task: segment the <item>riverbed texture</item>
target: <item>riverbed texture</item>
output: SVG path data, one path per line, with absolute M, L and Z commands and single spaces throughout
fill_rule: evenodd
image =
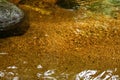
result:
M 80 79 L 87 80 L 85 79 L 92 80 L 119 80 L 120 78 L 120 15 L 118 12 L 116 17 L 112 15 L 112 16 L 108 14 L 102 14 L 99 12 L 93 12 L 89 10 L 85 10 L 84 8 L 79 10 L 67 9 L 62 8 L 58 6 L 55 6 L 49 9 L 40 8 L 38 7 L 25 4 L 19 4 L 19 7 L 25 12 L 25 16 L 27 16 L 23 21 L 23 22 L 27 22 L 27 24 L 21 23 L 21 25 L 25 27 L 25 25 L 29 26 L 22 35 L 16 35 L 12 34 L 8 37 L 0 38 L 0 80 L 82 80 Z M 84 74 L 81 78 L 81 72 L 85 72 L 87 74 Z M 16 33 L 22 30 L 18 30 Z M 86 76 L 88 73 L 89 77 Z M 98 75 L 102 74 L 102 76 Z M 108 76 L 110 77 L 105 77 Z

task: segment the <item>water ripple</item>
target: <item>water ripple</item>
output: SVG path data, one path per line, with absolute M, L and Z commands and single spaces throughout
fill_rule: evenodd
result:
M 44 71 L 40 71 L 44 68 L 43 66 L 39 64 L 40 65 L 37 65 L 36 69 L 35 69 L 34 68 L 33 72 L 34 74 L 34 71 L 35 70 L 36 71 L 37 69 L 36 76 L 35 74 L 33 78 L 36 79 L 36 78 L 40 80 L 42 79 L 43 80 L 69 80 L 69 79 L 71 80 L 71 78 L 74 80 L 120 80 L 120 79 L 119 75 L 116 75 L 115 72 L 117 72 L 117 68 L 113 69 L 110 70 L 110 69 L 104 71 L 96 70 L 84 70 L 79 72 L 81 73 L 71 74 L 73 73 L 69 73 L 65 72 L 67 73 L 62 72 L 58 74 L 57 72 L 60 70 L 54 69 L 50 69 L 43 72 Z M 27 78 L 32 79 L 30 78 L 29 78 L 31 75 L 32 74 L 33 77 L 33 75 L 32 73 L 29 73 L 25 72 L 28 74 L 24 75 L 25 76 L 27 77 L 20 76 L 21 73 L 19 71 L 19 67 L 18 67 L 14 65 L 12 66 L 10 66 L 6 67 L 6 70 L 1 70 L 0 73 L 0 79 L 10 80 L 14 80 L 29 79 Z

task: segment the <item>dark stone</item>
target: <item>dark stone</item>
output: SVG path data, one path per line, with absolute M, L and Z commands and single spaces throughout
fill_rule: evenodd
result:
M 30 21 L 29 17 L 30 13 L 29 15 L 30 12 L 26 10 L 23 9 L 25 17 L 24 15 L 24 17 L 20 22 L 10 27 L 14 27 L 13 28 L 8 30 L 0 31 L 0 39 L 3 38 L 5 38 L 17 36 L 21 36 L 25 34 L 28 30 L 30 26 L 30 22 L 29 19 Z
M 61 7 L 67 9 L 75 9 L 79 8 L 80 5 L 78 4 L 76 0 L 57 0 L 56 4 Z
M 0 32 L 7 31 L 15 28 L 18 26 L 14 26 L 18 23 L 21 22 L 22 18 L 23 20 L 24 15 L 23 11 L 20 9 L 15 5 L 5 0 L 0 0 Z

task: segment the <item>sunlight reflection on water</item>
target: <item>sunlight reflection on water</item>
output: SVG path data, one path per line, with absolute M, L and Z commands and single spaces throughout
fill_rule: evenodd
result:
M 79 72 L 81 73 L 76 73 L 73 77 L 75 76 L 74 80 L 120 80 L 120 79 L 119 75 L 116 75 L 113 73 L 117 71 L 117 68 L 116 68 L 112 70 L 108 70 L 101 72 L 103 73 L 99 73 L 99 70 L 86 70 Z M 36 75 L 37 79 L 48 80 L 60 80 L 58 79 L 62 77 L 62 80 L 68 80 L 70 76 L 73 76 L 71 75 L 66 73 L 62 73 L 58 76 L 53 76 L 55 75 L 57 70 L 55 69 L 50 69 L 52 70 L 48 70 L 43 73 L 38 72 L 37 74 L 36 72 Z M 7 71 L 8 70 L 1 70 L 0 73 L 0 79 L 11 80 L 21 80 L 21 77 L 19 77 L 19 73 L 17 73 L 17 71 L 18 67 L 14 65 L 13 66 L 9 66 L 5 69 L 11 69 Z M 38 64 L 37 69 L 41 69 L 43 68 L 40 64 L 39 66 Z
M 68 73 L 62 73 L 57 76 L 55 76 L 57 71 L 56 69 L 46 70 L 48 71 L 40 72 L 36 73 L 36 75 L 37 79 L 42 80 L 40 79 L 44 80 L 69 80 L 69 77 L 73 76 L 74 78 L 74 80 L 118 80 L 120 79 L 119 75 L 116 75 L 113 73 L 117 71 L 117 68 L 114 68 L 116 69 L 103 71 L 102 70 L 101 74 L 99 70 L 86 70 L 79 72 L 81 73 L 77 73 L 74 75 L 69 75 L 72 73 L 66 74 Z M 17 70 L 20 68 L 14 65 L 13 66 L 9 66 L 5 69 L 7 70 L 1 70 L 0 73 L 0 79 L 5 80 L 3 79 L 8 80 L 20 80 L 25 78 L 21 78 L 19 75 L 19 72 Z M 37 65 L 36 71 L 37 70 L 39 70 L 43 68 L 41 65 Z M 26 77 L 25 80 L 27 79 Z M 29 77 L 29 74 L 28 75 Z M 61 78 L 62 76 L 62 79 Z
M 97 77 L 92 77 L 97 74 L 98 71 L 97 70 L 85 70 L 85 71 L 83 71 L 76 75 L 76 79 L 75 80 L 81 80 L 82 79 L 82 80 L 119 80 L 120 79 L 118 75 L 113 75 L 114 70 L 106 70 L 106 71 L 104 71 L 98 75 Z M 115 69 L 116 72 L 116 69 Z M 104 77 L 105 76 L 105 77 Z M 104 78 L 103 77 L 104 77 Z

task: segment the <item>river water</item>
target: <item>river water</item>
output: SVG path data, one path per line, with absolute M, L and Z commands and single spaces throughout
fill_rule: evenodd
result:
M 99 14 L 92 13 L 88 11 L 80 11 L 68 10 L 57 7 L 50 15 L 48 11 L 45 15 L 38 11 L 42 9 L 40 9 L 26 5 L 21 5 L 20 7 L 26 12 L 25 16 L 27 16 L 24 20 L 23 22 L 27 22 L 27 24 L 23 23 L 20 24 L 22 24 L 21 29 L 23 29 L 24 31 L 23 24 L 25 28 L 26 27 L 30 26 L 29 27 L 23 35 L 16 35 L 12 34 L 8 37 L 2 38 L 0 38 L 0 80 L 119 80 L 120 78 L 120 33 L 120 22 L 119 24 L 120 19 L 119 14 L 116 20 L 116 18 L 115 18 Z M 17 32 L 21 31 L 18 28 Z M 16 31 L 15 34 L 17 33 Z

